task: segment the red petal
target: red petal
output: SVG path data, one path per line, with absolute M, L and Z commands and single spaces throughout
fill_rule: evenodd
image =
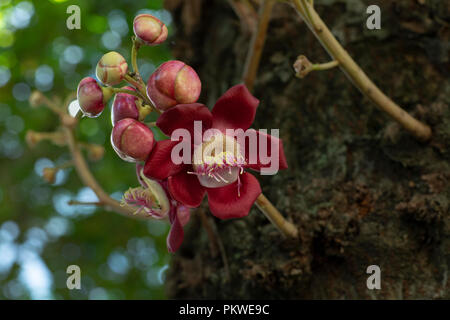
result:
M 220 188 L 207 188 L 208 199 L 211 212 L 215 216 L 221 219 L 238 218 L 248 215 L 251 208 L 256 199 L 262 193 L 258 180 L 252 175 L 248 173 L 240 174 L 241 183 L 240 192 L 240 196 L 238 196 L 238 187 L 237 182 Z
M 178 217 L 178 215 L 176 211 L 176 208 L 173 208 L 169 214 L 169 217 L 172 225 L 166 241 L 168 249 L 168 251 L 173 253 L 174 252 L 178 250 L 181 245 L 183 241 L 184 236 L 184 232 L 183 227 Z
M 236 129 L 240 128 L 244 130 L 248 129 L 254 121 L 255 113 L 259 103 L 259 100 L 252 95 L 248 90 L 245 85 L 241 84 L 231 88 L 221 97 L 217 101 L 212 111 L 213 119 L 213 127 L 225 132 L 225 129 Z
M 205 194 L 205 190 L 200 184 L 198 179 L 196 175 L 185 173 L 187 172 L 183 171 L 179 173 L 168 178 L 168 188 L 170 193 L 173 198 L 187 207 L 194 208 L 199 206 Z
M 246 137 L 245 148 L 245 160 L 247 164 L 246 167 L 259 171 L 263 168 L 267 168 L 271 167 L 271 162 L 278 163 L 278 170 L 288 169 L 288 167 L 284 151 L 282 140 L 275 137 L 259 131 L 250 128 L 247 132 L 248 136 L 252 133 L 256 134 L 256 140 L 257 146 L 256 150 L 251 150 L 254 148 L 250 148 L 250 139 Z M 265 137 L 266 141 L 266 145 L 267 151 L 263 151 L 262 155 L 267 157 L 270 162 L 265 161 L 261 162 L 262 160 L 260 156 L 260 150 L 264 145 L 260 145 L 260 138 L 263 142 Z M 276 148 L 278 145 L 278 154 L 276 153 L 272 154 L 272 142 Z M 256 158 L 256 162 L 252 160 Z M 249 153 L 252 151 L 252 154 Z
M 194 137 L 194 121 L 202 121 L 202 130 L 201 135 L 206 130 L 210 128 L 212 124 L 212 115 L 206 106 L 198 103 L 194 103 L 192 104 L 181 104 L 174 107 L 164 112 L 157 120 L 156 124 L 166 135 L 171 136 L 173 131 L 177 129 L 182 128 L 189 130 L 192 138 Z
M 187 207 L 183 205 L 179 204 L 177 207 L 177 216 L 180 222 L 183 227 L 189 222 L 190 218 L 190 209 Z
M 184 164 L 174 164 L 171 159 L 171 153 L 172 149 L 179 141 L 163 140 L 157 142 L 154 147 L 144 166 L 144 174 L 148 177 L 155 179 L 164 179 L 181 171 L 185 166 Z

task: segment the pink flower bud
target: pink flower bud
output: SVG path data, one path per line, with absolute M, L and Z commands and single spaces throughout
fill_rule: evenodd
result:
M 149 14 L 141 14 L 136 16 L 134 20 L 133 25 L 134 32 L 137 38 L 147 45 L 156 45 L 160 44 L 165 41 L 168 35 L 168 30 L 165 24 L 155 17 Z
M 87 116 L 92 118 L 97 117 L 101 114 L 112 94 L 110 90 L 106 88 L 102 88 L 97 82 L 96 80 L 91 77 L 84 77 L 80 82 L 78 86 L 77 92 L 77 96 L 78 102 L 83 113 Z
M 115 96 L 112 106 L 111 119 L 114 126 L 118 121 L 126 118 L 130 118 L 138 120 L 139 116 L 139 112 L 138 108 L 136 104 L 138 99 L 136 96 L 130 94 L 124 93 L 120 93 Z M 135 89 L 128 86 L 123 88 L 125 89 L 135 91 Z
M 149 77 L 147 88 L 147 95 L 158 110 L 164 111 L 178 104 L 187 104 L 196 102 L 198 100 L 201 90 L 201 82 L 195 70 L 181 61 L 173 60 L 164 63 Z
M 126 61 L 123 56 L 116 52 L 112 51 L 102 56 L 97 65 L 96 70 L 96 76 L 103 84 L 112 86 L 120 83 L 123 79 L 127 71 L 128 66 Z
M 153 132 L 145 125 L 134 119 L 126 118 L 117 122 L 112 130 L 111 139 L 112 146 L 116 152 L 123 160 L 131 162 L 142 161 L 146 160 L 152 149 L 155 143 Z

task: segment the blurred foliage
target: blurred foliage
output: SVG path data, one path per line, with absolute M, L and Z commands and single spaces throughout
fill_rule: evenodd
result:
M 81 30 L 68 30 L 66 26 L 67 8 L 74 1 L 56 0 L 39 0 L 29 1 L 0 0 L 0 249 L 0 299 L 147 299 L 164 298 L 163 281 L 169 258 L 165 243 L 168 227 L 167 223 L 155 221 L 145 222 L 131 219 L 91 206 L 68 206 L 68 200 L 97 201 L 93 191 L 83 186 L 73 168 L 60 171 L 53 186 L 42 180 L 42 168 L 64 163 L 71 157 L 67 149 L 43 141 L 31 150 L 25 143 L 26 130 L 53 132 L 58 127 L 58 118 L 46 108 L 31 108 L 28 103 L 29 93 L 38 88 L 49 97 L 58 96 L 63 99 L 75 90 L 79 81 L 86 76 L 93 75 L 97 61 L 106 52 L 112 50 L 120 52 L 129 62 L 133 17 L 146 9 L 159 17 L 170 26 L 172 16 L 162 8 L 162 0 L 132 1 L 80 0 L 75 3 L 81 8 Z M 109 111 L 105 110 L 102 116 L 96 119 L 82 119 L 78 131 L 79 140 L 104 145 L 105 158 L 90 165 L 97 179 L 107 192 L 119 198 L 128 187 L 137 185 L 134 165 L 120 161 L 109 144 L 111 125 Z M 167 46 L 141 48 L 139 61 L 142 75 L 146 77 L 161 63 L 171 57 Z M 81 268 L 81 290 L 68 290 L 66 268 L 73 263 Z

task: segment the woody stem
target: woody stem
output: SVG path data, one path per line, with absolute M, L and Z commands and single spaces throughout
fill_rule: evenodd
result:
M 142 96 L 141 94 L 136 92 L 136 91 L 126 89 L 118 88 L 113 88 L 113 92 L 116 94 L 120 93 L 124 93 L 135 96 L 139 98 L 143 97 Z
M 133 41 L 131 53 L 131 59 L 133 71 L 135 75 L 136 75 L 138 79 L 142 79 L 139 72 L 137 60 L 137 54 L 139 49 L 141 45 L 140 44 L 136 39 L 137 38 L 133 37 Z
M 262 193 L 256 200 L 256 205 L 260 210 L 269 220 L 272 224 L 276 226 L 279 231 L 287 238 L 298 238 L 298 231 L 294 224 L 287 221 L 281 214 Z
M 336 39 L 318 14 L 315 10 L 311 2 L 306 0 L 291 0 L 295 8 L 306 24 L 333 59 L 337 61 L 341 69 L 348 77 L 355 86 L 379 108 L 390 116 L 418 139 L 424 141 L 429 140 L 431 136 L 431 130 L 429 126 L 419 121 L 410 115 L 382 92 L 368 77 Z
M 339 62 L 335 60 L 325 63 L 315 64 L 312 65 L 312 70 L 317 71 L 321 71 L 331 69 L 337 67 L 339 64 Z
M 248 53 L 247 54 L 243 77 L 244 82 L 249 90 L 252 91 L 254 83 L 257 73 L 266 37 L 268 27 L 272 10 L 274 4 L 274 0 L 264 0 L 260 8 L 258 26 L 256 31 L 253 35 Z

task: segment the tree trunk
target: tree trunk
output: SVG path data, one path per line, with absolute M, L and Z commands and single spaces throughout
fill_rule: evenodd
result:
M 224 221 L 212 218 L 205 204 L 195 211 L 187 228 L 183 245 L 173 258 L 167 278 L 167 290 L 170 298 L 383 299 L 449 298 L 450 228 L 449 198 L 450 95 L 449 70 L 450 3 L 438 0 L 366 1 L 316 0 L 316 9 L 341 43 L 355 60 L 384 92 L 409 112 L 432 127 L 434 137 L 427 143 L 419 143 L 358 92 L 338 68 L 311 73 L 304 79 L 295 78 L 292 66 L 298 54 L 305 54 L 312 62 L 327 62 L 330 58 L 290 5 L 278 2 L 274 8 L 253 94 L 261 101 L 253 128 L 279 128 L 290 168 L 273 176 L 258 176 L 264 193 L 282 213 L 299 228 L 300 239 L 296 241 L 284 239 L 255 206 L 246 218 Z M 254 11 L 240 19 L 236 13 L 249 2 L 216 0 L 166 1 L 166 6 L 173 14 L 176 30 L 173 46 L 175 56 L 191 65 L 198 71 L 203 83 L 202 102 L 212 107 L 216 99 L 231 86 L 241 82 L 245 59 L 255 19 Z M 368 30 L 366 9 L 371 3 L 381 6 L 381 30 Z M 366 284 L 369 265 L 378 265 L 381 271 L 381 289 L 369 290 Z

